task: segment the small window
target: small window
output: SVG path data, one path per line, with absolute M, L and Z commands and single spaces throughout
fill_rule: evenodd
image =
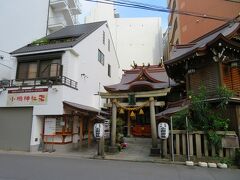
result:
M 110 41 L 108 38 L 108 50 L 109 52 L 111 47 L 109 46 L 111 46 Z
M 108 64 L 108 76 L 111 77 L 111 66 L 112 65 Z
M 103 30 L 103 44 L 105 44 L 105 32 Z
M 98 51 L 98 60 L 103 66 L 104 64 L 104 55 L 99 49 Z

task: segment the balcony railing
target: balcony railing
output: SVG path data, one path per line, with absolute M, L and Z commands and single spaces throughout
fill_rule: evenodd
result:
M 54 85 L 64 85 L 77 90 L 78 88 L 78 83 L 75 81 L 67 77 L 63 76 L 59 76 L 55 77 L 41 78 L 30 79 L 12 80 L 1 80 L 0 83 L 0 88 L 6 88 L 23 87 L 28 87 L 45 86 L 51 87 Z

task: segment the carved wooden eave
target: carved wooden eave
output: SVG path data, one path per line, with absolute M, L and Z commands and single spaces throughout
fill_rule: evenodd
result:
M 212 61 L 226 63 L 230 62 L 233 59 L 238 59 L 240 50 L 240 43 L 232 38 L 239 36 L 240 23 L 236 23 L 233 25 L 223 26 L 222 29 L 215 30 L 200 38 L 189 45 L 177 46 L 174 50 L 174 58 L 166 61 L 164 63 L 168 76 L 172 78 L 178 83 L 178 79 L 185 79 L 185 76 L 189 69 L 189 65 L 194 63 L 198 63 L 199 65 L 203 64 L 202 60 L 209 63 Z

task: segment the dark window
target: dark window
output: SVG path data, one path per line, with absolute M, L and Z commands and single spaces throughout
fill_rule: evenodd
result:
M 18 68 L 18 76 L 17 74 L 18 79 L 33 79 L 37 77 L 37 62 L 29 62 L 27 63 L 19 63 Z
M 19 62 L 18 64 L 17 79 L 27 79 L 42 78 L 55 77 L 60 75 L 61 68 L 60 59 L 56 59 L 52 60 L 45 60 L 39 61 L 41 60 L 30 62 Z
M 109 46 L 111 46 L 110 41 L 108 38 L 108 50 L 109 52 L 111 47 Z
M 104 64 L 104 55 L 98 48 L 98 60 L 103 66 Z
M 105 32 L 103 30 L 103 44 L 105 44 Z
M 60 60 L 56 59 L 57 60 L 41 61 L 40 64 L 40 72 L 39 77 L 55 77 L 60 75 Z
M 108 76 L 111 77 L 111 66 L 112 65 L 108 64 Z

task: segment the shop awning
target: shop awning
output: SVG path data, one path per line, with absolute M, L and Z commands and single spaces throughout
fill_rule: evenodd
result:
M 85 112 L 95 113 L 96 114 L 100 112 L 101 115 L 109 115 L 109 113 L 99 110 L 93 107 L 80 104 L 67 101 L 63 101 L 64 106 L 66 106 L 74 109 L 77 110 Z

